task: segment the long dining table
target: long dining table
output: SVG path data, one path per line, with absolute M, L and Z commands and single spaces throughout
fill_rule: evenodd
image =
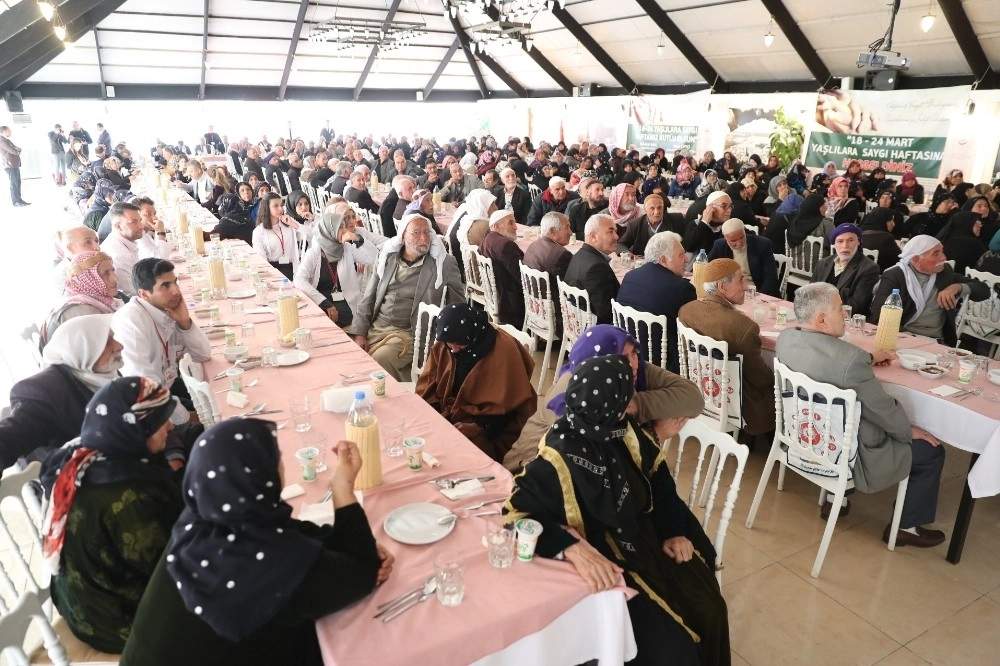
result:
M 488 521 L 499 521 L 500 515 L 472 516 L 480 511 L 462 509 L 470 504 L 509 496 L 514 480 L 504 467 L 486 456 L 418 396 L 388 376 L 385 396 L 372 399 L 381 428 L 383 484 L 358 493 L 375 536 L 396 557 L 392 577 L 364 599 L 315 623 L 325 664 L 461 664 L 582 663 L 596 658 L 601 663 L 623 663 L 636 655 L 626 602 L 630 592 L 623 586 L 594 595 L 570 563 L 539 558 L 501 570 L 490 566 L 482 540 Z M 233 418 L 260 404 L 280 412 L 266 417 L 276 420 L 287 485 L 305 492 L 287 499 L 296 516 L 322 523 L 334 520 L 331 501 L 322 501 L 336 463 L 336 453 L 327 452 L 328 469 L 311 482 L 304 481 L 295 457 L 306 435 L 326 434 L 328 448 L 344 437 L 346 414 L 320 410 L 323 392 L 370 387 L 369 375 L 380 367 L 310 300 L 300 294 L 300 326 L 311 329 L 312 341 L 308 360 L 292 366 L 246 369 L 243 379 L 247 405 L 239 408 L 227 403 L 226 379 L 212 380 L 233 366 L 223 358 L 223 338 L 213 338 L 212 359 L 202 364 L 203 375 L 211 384 L 222 418 Z M 431 599 L 388 623 L 373 618 L 379 605 L 423 583 L 433 571 L 433 559 L 444 549 L 462 552 L 467 590 L 460 607 L 448 608 Z M 255 304 L 251 282 L 245 278 L 227 283 L 227 298 L 217 302 L 224 325 L 240 334 L 244 323 L 253 323 L 253 333 L 240 341 L 256 356 L 264 345 L 279 348 L 276 316 Z M 451 532 L 437 543 L 422 545 L 400 544 L 387 535 L 383 521 L 391 511 L 418 501 L 438 504 L 460 516 Z M 438 465 L 411 472 L 404 457 L 388 457 L 384 446 L 399 428 L 403 437 L 422 437 Z M 198 325 L 208 328 L 210 320 L 198 316 L 198 296 L 208 280 L 203 270 L 191 275 L 190 262 L 175 256 L 177 280 Z M 447 499 L 431 481 L 444 478 L 489 475 L 484 493 L 454 501 Z M 277 286 L 282 276 L 242 241 L 222 241 L 223 250 L 232 253 L 235 264 L 242 256 L 263 281 Z M 162 206 L 172 227 L 180 210 L 209 231 L 214 218 L 185 194 L 177 192 Z M 295 432 L 288 402 L 308 397 L 311 407 L 311 429 L 305 433 Z M 242 311 L 233 310 L 233 303 L 244 303 Z

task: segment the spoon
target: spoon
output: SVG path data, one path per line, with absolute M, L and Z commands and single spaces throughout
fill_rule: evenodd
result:
M 432 575 L 426 579 L 425 583 L 419 585 L 413 589 L 389 601 L 378 606 L 378 613 L 373 618 L 378 618 L 400 606 L 402 604 L 423 594 L 424 588 L 435 580 L 435 576 Z
M 249 411 L 244 413 L 239 416 L 241 417 L 245 417 L 258 414 L 264 410 L 266 403 L 262 402 Z
M 244 386 L 244 388 L 250 388 L 255 386 L 259 383 L 260 379 L 259 377 L 253 380 Z M 222 389 L 224 390 L 215 391 L 216 394 L 227 392 L 232 389 Z
M 436 592 L 437 582 L 436 577 L 428 580 L 423 589 L 423 592 L 420 597 L 412 601 L 402 604 L 384 617 L 382 621 L 386 623 L 397 617 L 408 610 L 425 601 Z
M 502 512 L 499 509 L 494 511 L 479 512 L 474 514 L 469 514 L 466 516 L 460 516 L 454 513 L 443 516 L 437 520 L 437 524 L 444 526 L 456 521 L 462 517 L 475 517 L 491 515 L 498 515 Z

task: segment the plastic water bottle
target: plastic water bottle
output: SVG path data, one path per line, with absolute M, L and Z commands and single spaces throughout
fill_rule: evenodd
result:
M 289 291 L 289 287 L 290 283 L 288 278 L 284 277 L 281 282 L 279 286 L 277 297 L 279 298 L 290 292 Z
M 704 287 L 703 289 L 704 281 L 703 273 L 707 266 L 708 262 L 707 255 L 704 249 L 700 249 L 692 268 L 692 282 L 696 289 L 698 299 L 705 297 Z
M 896 342 L 900 327 L 903 308 L 898 288 L 893 290 L 880 310 L 879 320 L 873 348 L 888 351 L 894 351 L 896 347 Z
M 355 480 L 355 489 L 360 490 L 368 489 L 381 485 L 382 481 L 381 452 L 380 442 L 379 421 L 364 391 L 356 391 L 354 400 L 351 406 L 345 426 L 345 438 L 357 444 L 362 461 L 362 466 Z

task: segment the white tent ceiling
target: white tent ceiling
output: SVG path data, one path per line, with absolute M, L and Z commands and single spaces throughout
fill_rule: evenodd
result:
M 32 76 L 27 83 L 101 83 L 97 44 L 105 82 L 110 85 L 197 85 L 201 84 L 204 13 L 208 6 L 206 86 L 279 87 L 301 2 L 292 0 L 128 0 L 90 32 Z M 660 7 L 725 82 L 807 81 L 815 77 L 776 23 L 773 27 L 774 43 L 767 49 L 762 39 L 769 26 L 770 13 L 761 0 L 657 0 Z M 705 84 L 705 78 L 668 39 L 659 55 L 660 29 L 635 0 L 567 0 L 565 9 L 639 87 Z M 853 0 L 835 5 L 815 0 L 784 0 L 785 7 L 833 77 L 862 76 L 855 64 L 857 54 L 884 33 L 890 19 L 886 0 Z M 355 89 L 371 49 L 338 52 L 329 44 L 306 41 L 309 25 L 337 17 L 384 19 L 392 0 L 325 0 L 309 4 L 287 84 L 292 89 Z M 424 89 L 456 38 L 451 22 L 443 13 L 440 0 L 402 0 L 395 19 L 426 24 L 427 33 L 409 46 L 379 56 L 364 83 L 364 89 Z M 936 1 L 903 0 L 895 24 L 893 48 L 912 58 L 909 76 L 970 76 L 970 67 Z M 582 45 L 555 15 L 545 11 L 532 22 L 535 49 L 574 84 L 592 83 L 606 87 L 621 87 L 621 83 Z M 492 55 L 497 64 L 527 91 L 556 91 L 560 87 L 531 57 L 516 46 Z M 1000 69 L 1000 21 L 995 20 L 998 0 L 963 0 L 962 5 L 994 70 Z M 477 91 L 478 86 L 464 51 L 456 50 L 445 67 L 434 90 Z M 488 91 L 510 95 L 510 87 L 477 57 L 476 61 Z M 922 33 L 919 24 L 929 5 L 938 18 L 931 31 Z M 462 28 L 489 20 L 484 16 L 460 18 Z

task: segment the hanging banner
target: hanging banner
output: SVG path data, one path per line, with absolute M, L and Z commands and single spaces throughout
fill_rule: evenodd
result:
M 651 154 L 658 148 L 663 148 L 667 154 L 672 154 L 674 150 L 687 149 L 694 152 L 698 138 L 699 127 L 687 125 L 641 124 L 633 122 L 628 125 L 627 138 L 627 144 L 636 146 L 642 154 Z
M 821 167 L 828 161 L 834 162 L 838 171 L 843 171 L 851 161 L 857 160 L 865 172 L 881 166 L 889 175 L 901 175 L 904 171 L 912 170 L 918 178 L 936 178 L 940 169 L 946 141 L 945 137 L 871 136 L 814 131 L 809 138 L 806 162 L 806 167 Z

